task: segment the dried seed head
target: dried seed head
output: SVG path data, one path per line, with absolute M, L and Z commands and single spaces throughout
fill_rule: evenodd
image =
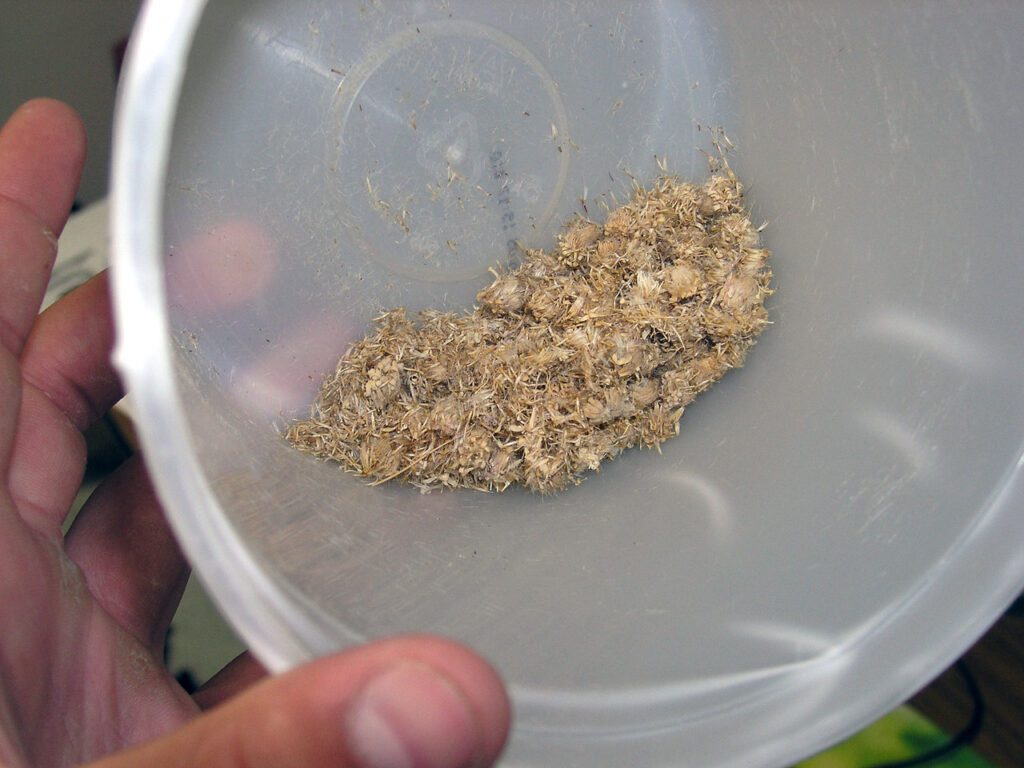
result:
M 515 454 L 509 448 L 498 448 L 493 451 L 489 460 L 487 469 L 490 475 L 494 478 L 496 483 L 510 483 L 515 481 L 515 477 L 512 473 L 518 463 L 515 458 Z
M 599 424 L 606 422 L 608 420 L 605 404 L 600 398 L 594 397 L 588 399 L 582 407 L 582 412 L 585 418 L 592 423 Z
M 381 407 L 397 397 L 401 388 L 401 379 L 398 366 L 395 360 L 390 357 L 385 357 L 379 364 L 368 371 L 366 381 L 364 385 L 364 393 L 377 407 Z
M 679 263 L 665 271 L 663 281 L 664 287 L 672 301 L 678 302 L 693 296 L 699 291 L 702 284 L 702 278 L 698 269 L 689 263 Z
M 610 213 L 604 227 L 578 220 L 569 226 L 555 251 L 526 250 L 522 264 L 478 293 L 478 310 L 460 315 L 426 310 L 413 322 L 400 308 L 380 316 L 375 329 L 353 347 L 325 382 L 309 419 L 290 427 L 286 436 L 301 450 L 338 461 L 348 470 L 380 480 L 401 479 L 422 489 L 458 487 L 502 490 L 515 483 L 546 494 L 578 482 L 582 474 L 633 445 L 656 446 L 676 432 L 683 407 L 732 367 L 738 366 L 768 318 L 763 305 L 772 276 L 756 230 L 742 210 L 741 186 L 726 166 L 700 187 L 664 177 L 650 190 L 637 189 L 630 203 Z
M 562 310 L 559 300 L 561 296 L 552 292 L 542 291 L 536 291 L 529 298 L 526 303 L 526 309 L 537 319 L 543 321 L 548 321 L 556 319 L 560 314 Z
M 455 397 L 449 396 L 437 402 L 430 411 L 428 421 L 429 426 L 444 436 L 453 435 L 461 429 L 464 412 L 464 408 Z
M 556 348 L 545 346 L 536 350 L 525 358 L 525 362 L 528 367 L 537 370 L 543 370 L 560 361 L 560 355 Z
M 655 402 L 659 394 L 659 386 L 657 382 L 651 379 L 643 379 L 634 382 L 630 389 L 630 398 L 638 409 L 642 409 L 647 407 Z
M 609 420 L 615 420 L 629 415 L 634 410 L 633 405 L 625 389 L 620 387 L 616 387 L 608 390 L 605 396 L 606 400 L 606 404 Z
M 703 389 L 718 380 L 727 368 L 720 356 L 716 354 L 709 354 L 694 361 L 691 368 L 689 377 L 694 387 L 699 389 Z
M 428 363 L 423 370 L 425 376 L 430 380 L 434 382 L 442 382 L 447 380 L 449 376 L 448 368 L 442 360 L 435 360 Z
M 740 210 L 742 195 L 742 186 L 732 174 L 716 174 L 709 178 L 704 188 L 708 196 L 712 198 L 715 202 L 714 206 L 718 212 L 734 212 Z
M 488 287 L 478 293 L 477 300 L 481 305 L 494 312 L 498 313 L 517 312 L 522 308 L 526 298 L 526 287 L 518 278 L 508 276 L 498 279 Z
M 604 227 L 604 232 L 606 236 L 614 236 L 628 237 L 635 234 L 636 226 L 636 213 L 626 208 L 620 208 L 611 212 L 607 218 Z
M 468 429 L 461 439 L 456 441 L 456 449 L 459 472 L 464 475 L 476 470 L 480 470 L 486 467 L 494 449 L 493 441 L 488 431 L 480 426 Z
M 751 248 L 744 251 L 738 264 L 738 268 L 745 274 L 751 276 L 757 276 L 765 267 L 769 253 L 767 250 L 759 248 Z
M 726 279 L 721 292 L 721 301 L 724 306 L 735 312 L 745 312 L 749 311 L 757 299 L 759 288 L 758 282 L 753 277 L 739 274 L 732 274 Z
M 703 193 L 698 196 L 695 202 L 697 210 L 702 217 L 706 218 L 710 218 L 714 216 L 718 210 L 715 198 L 711 194 Z
M 598 242 L 596 251 L 598 259 L 602 264 L 612 259 L 617 255 L 621 255 L 626 249 L 627 241 L 622 238 L 612 236 L 606 237 Z
M 594 223 L 587 221 L 580 221 L 573 225 L 559 240 L 559 254 L 563 262 L 570 267 L 575 267 L 582 263 L 587 249 L 595 243 L 600 235 L 601 229 Z
M 655 404 L 645 415 L 639 426 L 642 441 L 648 445 L 655 446 L 659 445 L 677 432 L 678 419 L 681 415 L 681 410 L 677 409 L 673 410 L 665 407 L 660 404 Z
M 652 305 L 657 303 L 662 286 L 658 279 L 650 272 L 643 270 L 638 270 L 636 277 L 636 281 L 629 294 L 629 302 L 636 306 L 643 306 Z
M 740 213 L 731 213 L 717 219 L 715 237 L 731 253 L 736 249 L 748 249 L 756 247 L 759 239 L 759 235 L 747 216 Z
M 514 342 L 504 342 L 499 344 L 495 348 L 494 353 L 496 360 L 505 365 L 510 366 L 515 363 L 519 356 Z

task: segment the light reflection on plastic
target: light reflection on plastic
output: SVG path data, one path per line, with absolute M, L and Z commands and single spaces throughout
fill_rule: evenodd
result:
M 286 62 L 297 65 L 302 68 L 326 79 L 338 80 L 339 75 L 323 63 L 307 53 L 302 45 L 282 38 L 258 27 L 251 32 L 252 39 L 258 44 L 265 46 Z
M 998 366 L 998 354 L 985 340 L 937 319 L 924 317 L 918 312 L 910 312 L 893 308 L 874 313 L 862 327 L 866 335 L 878 336 L 910 347 L 913 352 L 920 352 L 954 367 L 977 373 L 986 372 Z
M 785 656 L 801 659 L 819 657 L 833 650 L 836 645 L 836 638 L 825 634 L 817 629 L 787 622 L 757 619 L 731 623 L 731 628 L 734 634 L 759 641 L 776 648 Z
M 732 539 L 735 531 L 735 516 L 727 496 L 718 486 L 706 477 L 683 470 L 674 470 L 662 476 L 664 480 L 686 491 L 698 500 L 709 521 L 712 534 L 718 543 L 723 543 Z
M 902 459 L 915 473 L 930 474 L 934 467 L 936 447 L 927 443 L 921 436 L 920 432 L 914 430 L 895 416 L 874 410 L 868 410 L 856 415 L 861 428 L 889 448 Z
M 355 329 L 343 318 L 326 316 L 313 318 L 290 332 L 290 338 L 275 342 L 260 358 L 232 379 L 232 395 L 236 402 L 248 412 L 261 417 L 292 417 L 305 414 L 320 388 L 324 374 L 333 372 L 338 361 L 355 337 Z

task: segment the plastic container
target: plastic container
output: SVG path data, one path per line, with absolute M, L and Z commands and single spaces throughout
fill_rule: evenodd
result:
M 1022 492 L 1024 269 L 1024 155 L 1018 152 L 1024 75 L 1024 5 L 725 3 L 275 2 L 185 0 L 145 6 L 121 94 L 115 165 L 117 362 L 138 399 L 139 427 L 151 471 L 182 543 L 223 610 L 260 657 L 276 671 L 363 639 L 412 630 L 445 633 L 491 657 L 510 682 L 518 714 L 507 766 L 783 765 L 853 732 L 925 684 L 981 634 L 1024 585 Z M 520 492 L 421 494 L 396 485 L 377 488 L 291 450 L 277 430 L 309 407 L 320 378 L 381 308 L 468 307 L 491 265 L 509 257 L 510 241 L 546 246 L 585 195 L 590 211 L 657 173 L 659 159 L 682 176 L 706 175 L 707 126 L 723 126 L 738 149 L 731 157 L 775 256 L 774 320 L 748 361 L 690 408 L 664 454 L 633 451 L 571 491 L 545 498 Z

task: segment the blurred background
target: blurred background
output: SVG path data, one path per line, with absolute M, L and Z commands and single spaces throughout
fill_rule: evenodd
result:
M 20 103 L 41 95 L 65 100 L 81 114 L 89 134 L 90 152 L 76 204 L 76 213 L 61 240 L 59 256 L 47 302 L 51 302 L 106 266 L 109 249 L 106 199 L 108 191 L 111 135 L 118 73 L 140 0 L 0 0 L 0 119 L 5 119 Z M 940 768 L 994 766 L 1012 768 L 1024 765 L 1024 730 L 1019 726 L 1024 709 L 1024 612 L 1020 601 L 953 667 L 906 704 L 845 743 L 802 764 L 800 768 L 857 768 L 928 765 Z M 168 636 L 167 663 L 187 690 L 203 682 L 244 648 L 222 619 L 196 579 L 192 580 Z M 134 451 L 130 403 L 125 402 L 88 433 L 89 465 L 75 511 L 101 480 Z
M 63 100 L 75 107 L 84 120 L 90 139 L 90 149 L 81 186 L 79 203 L 86 204 L 104 197 L 107 191 L 111 133 L 117 71 L 122 53 L 141 1 L 134 0 L 0 0 L 0 114 L 7 116 L 22 102 L 36 96 L 45 95 Z
M 47 96 L 67 102 L 81 115 L 89 135 L 89 152 L 75 205 L 76 211 L 60 243 L 60 253 L 46 301 L 47 305 L 106 266 L 108 250 L 107 205 L 112 128 L 117 81 L 127 42 L 142 0 L 0 0 L 0 120 L 4 120 L 22 103 L 34 97 Z M 202 683 L 244 648 L 221 618 L 198 583 L 193 578 L 172 629 L 167 662 L 187 687 Z M 97 484 L 132 452 L 133 437 L 130 425 L 130 403 L 124 403 L 87 434 L 90 453 L 86 478 L 75 507 L 76 512 Z

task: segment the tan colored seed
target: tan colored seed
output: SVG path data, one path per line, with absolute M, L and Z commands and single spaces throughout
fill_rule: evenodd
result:
M 521 309 L 526 299 L 526 287 L 521 281 L 513 277 L 504 277 L 498 279 L 478 294 L 477 299 L 484 307 L 499 312 L 514 312 Z
M 702 284 L 702 277 L 699 269 L 691 263 L 681 263 L 673 266 L 664 273 L 664 287 L 671 299 L 677 302 L 692 297 L 699 291 Z
M 547 493 L 578 483 L 585 474 L 634 445 L 656 446 L 677 433 L 684 407 L 731 368 L 739 365 L 769 319 L 763 302 L 770 293 L 769 255 L 743 207 L 741 185 L 725 163 L 701 186 L 666 176 L 609 214 L 603 225 L 579 219 L 569 224 L 553 252 L 525 249 L 521 265 L 483 288 L 477 295 L 478 309 L 462 314 L 426 311 L 411 320 L 401 308 L 383 314 L 366 337 L 354 344 L 325 383 L 308 419 L 291 425 L 286 437 L 299 449 L 338 462 L 346 469 L 379 482 L 401 480 L 424 490 L 459 487 L 500 491 L 516 484 Z

